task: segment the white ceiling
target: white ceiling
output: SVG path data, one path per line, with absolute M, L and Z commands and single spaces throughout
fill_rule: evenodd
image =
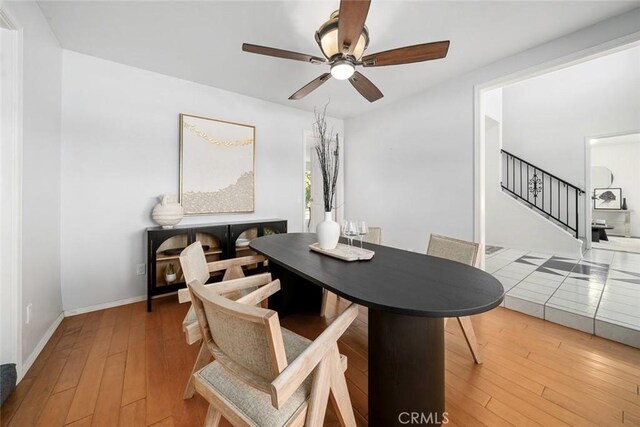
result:
M 243 41 L 321 56 L 314 39 L 314 32 L 340 4 L 337 0 L 325 1 L 219 1 L 195 2 L 140 1 L 128 2 L 104 1 L 40 1 L 39 5 L 55 34 L 64 48 L 144 69 L 307 110 L 331 100 L 329 114 L 336 117 L 351 117 L 403 98 L 455 76 L 638 7 L 640 1 L 526 1 L 421 2 L 373 0 L 367 22 L 371 38 L 368 53 L 419 43 L 449 39 L 451 43 L 447 59 L 422 63 L 360 70 L 381 89 L 386 97 L 372 104 L 363 99 L 347 81 L 331 80 L 301 101 L 289 101 L 287 97 L 323 72 L 328 72 L 328 67 L 241 52 Z

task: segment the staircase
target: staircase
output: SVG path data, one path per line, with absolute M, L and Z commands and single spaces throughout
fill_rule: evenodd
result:
M 557 225 L 572 233 L 577 240 L 579 238 L 580 210 L 580 198 L 585 192 L 576 186 L 506 151 L 501 149 L 502 163 L 502 179 L 501 184 L 502 190 L 523 203 Z

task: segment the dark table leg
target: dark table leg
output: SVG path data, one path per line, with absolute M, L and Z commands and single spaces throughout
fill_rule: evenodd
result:
M 444 322 L 442 318 L 434 318 L 400 315 L 378 310 L 369 309 L 368 337 L 369 341 L 368 351 L 369 385 L 368 398 L 369 404 L 368 415 L 370 427 L 381 427 L 416 425 L 438 425 L 447 420 L 445 410 Z
M 319 313 L 322 300 L 322 288 L 271 261 L 269 261 L 269 268 L 273 279 L 280 279 L 281 290 L 270 297 L 268 304 L 270 309 L 277 311 L 281 318 L 290 314 L 304 312 L 310 312 Z
M 600 240 L 599 231 L 596 229 L 592 229 L 592 242 L 599 242 Z

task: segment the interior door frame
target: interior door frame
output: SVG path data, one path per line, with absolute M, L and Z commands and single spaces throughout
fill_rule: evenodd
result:
M 10 181 L 6 187 L 3 182 L 2 187 L 8 189 L 8 193 L 0 196 L 10 200 L 2 200 L 2 204 L 9 203 L 10 208 L 6 212 L 10 217 L 10 225 L 6 231 L 9 236 L 3 235 L 2 239 L 8 242 L 4 247 L 10 252 L 0 254 L 0 270 L 3 278 L 5 269 L 9 269 L 10 280 L 8 284 L 10 296 L 9 310 L 12 321 L 11 330 L 12 338 L 15 342 L 15 348 L 14 352 L 18 381 L 24 377 L 22 351 L 22 194 L 23 144 L 23 29 L 18 22 L 5 7 L 0 7 L 0 26 L 13 32 L 10 42 L 12 47 L 7 55 L 10 66 L 7 73 L 8 86 L 13 90 L 9 93 L 2 93 L 2 108 L 9 108 L 11 117 L 9 121 L 8 141 L 3 141 L 10 158 L 4 165 L 10 165 L 11 171 L 8 176 Z

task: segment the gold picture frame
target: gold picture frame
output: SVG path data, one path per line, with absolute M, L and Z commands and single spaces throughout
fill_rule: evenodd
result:
M 186 215 L 207 215 L 229 213 L 251 213 L 255 211 L 255 126 L 210 118 L 202 116 L 182 113 L 179 120 L 180 132 L 180 200 Z

